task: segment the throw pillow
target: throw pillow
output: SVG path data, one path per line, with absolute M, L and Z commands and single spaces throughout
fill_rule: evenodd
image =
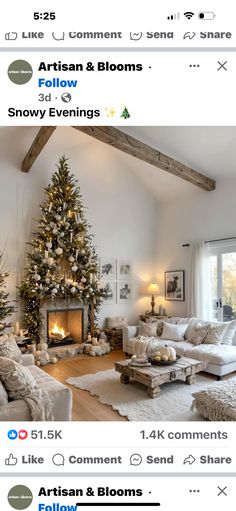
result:
M 0 356 L 6 357 L 16 361 L 16 362 L 20 362 L 21 360 L 22 355 L 13 335 L 2 335 L 4 336 L 0 336 Z
M 146 320 L 146 323 L 149 324 L 157 323 L 156 335 L 159 337 L 160 337 L 163 331 L 163 320 L 157 320 L 157 319 L 155 320 L 151 318 L 150 318 Z
M 139 321 L 139 331 L 138 335 L 140 336 L 149 337 L 156 337 L 157 335 L 157 330 L 158 322 L 146 323 L 142 321 Z
M 171 324 L 164 321 L 163 324 L 163 331 L 161 337 L 162 339 L 178 341 L 182 341 L 184 340 L 184 336 L 188 326 L 187 324 Z
M 117 328 L 125 326 L 128 326 L 128 318 L 126 317 L 118 316 L 116 317 L 108 317 L 107 320 L 107 327 L 111 329 L 113 328 Z
M 207 334 L 206 335 L 203 340 L 203 344 L 212 344 L 217 345 L 221 344 L 225 330 L 226 332 L 227 325 L 221 324 L 222 325 L 215 324 L 211 324 L 208 328 Z
M 226 324 L 226 330 L 224 334 L 223 335 L 222 344 L 227 345 L 231 345 L 232 343 L 232 341 L 236 331 L 236 320 L 234 320 Z
M 194 326 L 196 327 L 192 328 L 189 334 L 187 339 L 188 341 L 189 342 L 197 346 L 198 345 L 202 343 L 204 339 L 207 334 L 210 324 L 209 322 L 208 324 L 204 325 Z
M 1 381 L 0 382 L 0 406 L 6 405 L 8 402 L 8 398 L 6 390 L 3 385 Z
M 185 334 L 185 339 L 188 340 L 188 338 L 192 331 L 193 330 L 197 327 L 202 326 L 209 325 L 209 321 L 204 321 L 196 318 L 192 318 L 189 324 Z
M 51 401 L 47 392 L 40 389 L 29 369 L 8 358 L 0 356 L 0 379 L 4 385 L 10 399 L 13 400 L 18 400 L 22 399 L 26 401 L 31 411 L 32 420 L 37 421 L 42 421 L 53 420 L 52 410 L 53 404 Z

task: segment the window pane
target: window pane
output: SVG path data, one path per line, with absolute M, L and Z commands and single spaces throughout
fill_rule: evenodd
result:
M 224 321 L 228 321 L 234 318 L 234 313 L 236 310 L 236 253 L 234 252 L 232 253 L 227 253 L 222 255 L 223 275 L 223 317 Z
M 218 318 L 218 310 L 216 305 L 217 299 L 217 255 L 213 255 L 209 257 L 210 280 L 210 293 L 212 306 L 211 317 L 212 320 L 217 320 Z

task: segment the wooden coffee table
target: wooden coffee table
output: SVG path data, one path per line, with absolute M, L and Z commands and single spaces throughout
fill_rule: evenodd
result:
M 165 383 L 169 382 L 173 382 L 178 379 L 183 380 L 189 385 L 195 382 L 195 374 L 203 370 L 203 363 L 197 360 L 192 359 L 190 358 L 182 357 L 173 365 L 158 366 L 136 367 L 129 365 L 130 360 L 126 360 L 115 362 L 115 370 L 121 373 L 120 380 L 122 384 L 128 384 L 131 378 L 132 379 L 146 386 L 148 395 L 153 398 L 159 395 L 161 390 L 160 386 Z

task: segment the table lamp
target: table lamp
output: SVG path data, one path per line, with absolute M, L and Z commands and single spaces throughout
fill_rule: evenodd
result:
M 155 283 L 150 283 L 148 286 L 147 290 L 149 295 L 151 295 L 151 313 L 154 314 L 155 314 L 155 296 L 153 295 L 156 295 L 158 290 L 158 285 Z

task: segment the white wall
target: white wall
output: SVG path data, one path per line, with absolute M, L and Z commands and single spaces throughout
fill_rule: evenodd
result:
M 88 209 L 87 217 L 93 226 L 94 240 L 99 256 L 130 260 L 133 264 L 133 299 L 129 307 L 123 305 L 103 306 L 101 313 L 101 323 L 107 315 L 127 314 L 131 322 L 136 322 L 138 314 L 147 307 L 147 302 L 141 298 L 139 294 L 142 281 L 151 279 L 154 272 L 155 243 L 157 210 L 155 201 L 152 195 L 139 181 L 129 166 L 129 156 L 126 166 L 118 151 L 70 128 L 58 128 L 27 175 L 20 172 L 20 165 L 33 140 L 38 128 L 5 128 L 0 130 L 0 222 L 1 246 L 6 245 L 6 252 L 8 256 L 8 265 L 12 272 L 9 287 L 12 297 L 16 297 L 15 287 L 22 277 L 25 260 L 25 242 L 30 241 L 30 233 L 34 224 L 33 219 L 39 216 L 39 204 L 43 198 L 43 189 L 48 183 L 60 156 L 64 153 L 69 157 L 72 172 L 78 177 L 84 202 Z
M 161 283 L 162 289 L 158 302 L 163 304 L 167 308 L 167 312 L 172 315 L 182 316 L 187 315 L 188 308 L 189 284 L 189 271 L 191 255 L 191 247 L 187 248 L 182 247 L 183 243 L 198 241 L 204 241 L 222 238 L 229 236 L 236 236 L 236 179 L 226 179 L 222 174 L 222 179 L 218 179 L 216 183 L 216 190 L 211 192 L 206 192 L 193 188 L 191 195 L 175 201 L 161 206 L 158 210 L 158 216 L 159 228 L 157 234 L 157 261 L 156 272 L 158 280 Z M 186 272 L 186 298 L 185 302 L 165 301 L 163 297 L 164 291 L 164 272 L 168 270 L 177 270 L 183 268 Z

